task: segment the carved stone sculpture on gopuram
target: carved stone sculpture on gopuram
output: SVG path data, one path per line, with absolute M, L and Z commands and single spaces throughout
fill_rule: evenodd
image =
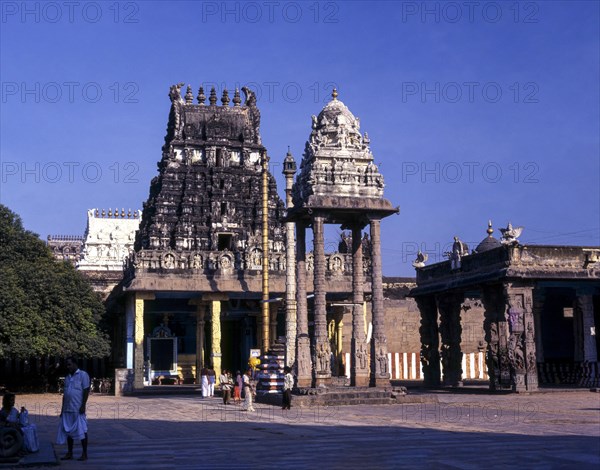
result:
M 383 198 L 384 182 L 370 150 L 370 140 L 367 133 L 360 134 L 360 122 L 341 101 L 337 99 L 337 93 L 334 89 L 333 98 L 323 109 L 318 116 L 312 116 L 312 128 L 309 139 L 306 143 L 300 173 L 295 184 L 293 196 L 295 206 L 309 200 L 324 200 L 329 196 L 341 196 L 361 198 L 365 197 L 378 200 Z
M 215 88 L 210 90 L 208 101 L 202 86 L 198 91 L 195 103 L 191 85 L 182 97 L 182 83 L 171 86 L 169 93 L 171 106 L 162 157 L 158 165 L 159 174 L 151 182 L 149 198 L 144 205 L 139 231 L 135 243 L 135 252 L 128 262 L 128 276 L 133 277 L 142 272 L 187 271 L 193 273 L 216 273 L 221 276 L 230 276 L 241 270 L 261 271 L 262 267 L 262 250 L 261 163 L 267 154 L 259 133 L 260 117 L 254 93 L 246 88 L 241 88 L 246 97 L 243 105 L 239 89 L 234 90 L 232 101 L 227 90 L 223 91 L 219 105 Z M 284 204 L 277 194 L 275 179 L 269 173 L 268 198 L 270 268 L 285 273 L 285 232 L 280 220 L 284 212 Z

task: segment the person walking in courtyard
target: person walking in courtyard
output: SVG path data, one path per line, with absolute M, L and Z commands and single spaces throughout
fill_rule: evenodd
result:
M 291 368 L 287 365 L 284 369 L 284 374 L 285 372 L 284 379 L 283 390 L 282 409 L 287 410 L 291 409 L 291 392 L 294 385 L 294 378 L 291 372 Z
M 208 370 L 208 396 L 210 397 L 214 397 L 214 391 L 216 379 L 216 373 L 213 366 L 212 364 Z
M 87 460 L 88 436 L 88 431 L 86 415 L 86 405 L 90 390 L 90 380 L 89 376 L 86 372 L 79 369 L 75 358 L 69 357 L 66 361 L 66 366 L 69 373 L 65 379 L 64 392 L 58 430 L 57 443 L 62 444 L 67 443 L 68 451 L 61 460 L 71 460 L 73 457 L 73 443 L 75 439 L 81 440 L 82 448 L 82 455 L 78 460 L 82 461 Z
M 253 398 L 254 388 L 251 375 L 253 371 L 249 368 L 243 376 L 243 383 L 245 398 L 244 404 L 242 410 L 245 411 L 255 411 L 255 408 L 253 406 Z
M 227 370 L 225 368 L 220 375 L 220 385 L 222 393 L 223 399 L 223 404 L 228 405 L 230 401 L 232 388 L 233 387 L 230 376 Z

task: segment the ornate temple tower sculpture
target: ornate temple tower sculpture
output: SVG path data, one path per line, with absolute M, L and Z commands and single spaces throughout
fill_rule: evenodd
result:
M 312 130 L 304 152 L 299 174 L 293 188 L 293 208 L 288 209 L 288 219 L 297 223 L 297 327 L 298 386 L 327 385 L 331 378 L 331 353 L 326 324 L 326 273 L 323 232 L 325 223 L 337 224 L 352 231 L 353 286 L 353 328 L 351 358 L 351 381 L 353 385 L 363 386 L 369 384 L 376 386 L 390 384 L 384 323 L 380 235 L 380 220 L 399 211 L 383 196 L 384 182 L 372 155 L 367 134 L 361 134 L 359 121 L 337 97 L 337 91 L 333 90 L 332 99 L 317 116 L 312 116 Z M 362 230 L 366 225 L 370 226 L 372 261 L 372 303 L 373 335 L 370 345 L 366 344 L 363 315 L 364 287 Z M 314 249 L 314 337 L 311 345 L 312 351 L 308 351 L 305 252 L 305 229 L 312 225 Z M 312 368 L 310 362 L 311 354 L 314 362 Z
M 243 87 L 247 101 L 242 105 L 239 91 L 235 89 L 232 107 L 228 91 L 224 90 L 219 107 L 214 87 L 210 93 L 208 106 L 204 90 L 200 88 L 195 105 L 190 85 L 183 99 L 180 92 L 182 83 L 171 87 L 169 96 L 172 102 L 162 160 L 158 163 L 159 175 L 152 181 L 148 200 L 145 204 L 135 245 L 136 251 L 145 250 L 161 253 L 159 263 L 166 268 L 224 270 L 262 269 L 262 249 L 261 160 L 266 151 L 259 134 L 260 116 L 254 93 Z M 275 180 L 269 175 L 268 193 L 269 233 L 270 248 L 276 255 L 270 259 L 272 263 L 284 262 L 284 230 L 280 219 L 285 207 L 277 194 Z M 206 251 L 215 252 L 211 259 L 202 258 Z M 167 255 L 172 252 L 176 260 Z

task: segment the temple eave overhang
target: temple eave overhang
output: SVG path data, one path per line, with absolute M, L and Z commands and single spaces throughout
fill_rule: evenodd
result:
M 311 195 L 300 206 L 295 206 L 288 211 L 285 221 L 296 221 L 310 218 L 311 214 L 321 211 L 327 214 L 330 223 L 339 223 L 343 224 L 356 221 L 357 217 L 363 217 L 367 212 L 371 217 L 382 218 L 399 213 L 399 208 L 393 206 L 387 199 L 379 198 L 359 198 L 342 196 L 326 195 Z M 335 209 L 334 218 L 329 212 Z

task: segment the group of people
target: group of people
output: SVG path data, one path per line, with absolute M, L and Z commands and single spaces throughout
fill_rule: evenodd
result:
M 211 364 L 210 368 L 204 367 L 201 370 L 201 376 L 202 396 L 203 398 L 210 397 L 214 397 L 214 392 L 216 380 L 216 374 Z
M 227 405 L 231 403 L 232 396 L 235 404 L 240 404 L 243 396 L 244 402 L 243 410 L 254 411 L 252 404 L 252 400 L 256 392 L 255 384 L 252 375 L 252 369 L 248 369 L 245 374 L 242 375 L 240 371 L 236 371 L 235 380 L 230 370 L 224 369 L 219 378 L 219 383 L 222 394 L 224 404 Z
M 256 411 L 252 404 L 256 394 L 256 384 L 253 378 L 252 368 L 248 368 L 243 376 L 239 370 L 236 373 L 235 381 L 230 371 L 224 369 L 220 375 L 219 382 L 223 398 L 223 403 L 226 405 L 230 404 L 232 395 L 235 404 L 240 404 L 242 396 L 242 389 L 244 400 L 242 410 L 247 411 Z M 284 369 L 284 381 L 283 388 L 282 409 L 287 410 L 291 409 L 291 393 L 294 386 L 294 379 L 291 368 L 287 366 Z

